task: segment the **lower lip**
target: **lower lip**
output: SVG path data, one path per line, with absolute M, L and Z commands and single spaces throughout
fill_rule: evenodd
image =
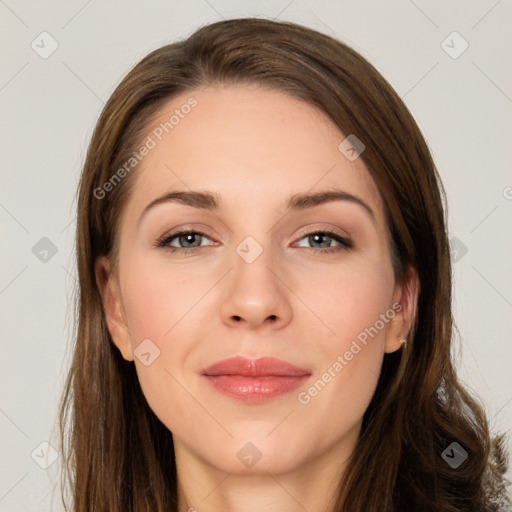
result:
M 298 376 L 279 376 L 257 377 L 244 377 L 237 375 L 221 375 L 217 376 L 205 376 L 212 386 L 221 393 L 247 403 L 260 403 L 292 391 L 303 385 L 305 381 L 309 380 L 310 375 Z

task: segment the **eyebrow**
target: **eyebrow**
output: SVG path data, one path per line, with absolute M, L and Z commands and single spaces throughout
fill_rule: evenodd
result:
M 296 210 L 302 210 L 330 202 L 342 200 L 351 202 L 360 206 L 375 220 L 375 214 L 368 204 L 360 198 L 340 189 L 335 188 L 327 190 L 313 193 L 298 193 L 291 196 L 288 200 L 285 209 L 285 213 Z M 172 191 L 162 196 L 157 198 L 149 203 L 143 211 L 139 219 L 139 223 L 149 210 L 162 203 L 174 202 L 200 209 L 211 211 L 215 211 L 219 210 L 221 202 L 220 196 L 216 193 L 205 191 Z

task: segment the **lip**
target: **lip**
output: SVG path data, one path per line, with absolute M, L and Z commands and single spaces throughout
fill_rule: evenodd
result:
M 247 403 L 260 403 L 292 391 L 301 386 L 311 375 L 311 371 L 296 366 L 280 359 L 265 357 L 254 360 L 238 356 L 220 361 L 202 371 L 202 376 L 212 385 L 215 390 L 223 394 Z

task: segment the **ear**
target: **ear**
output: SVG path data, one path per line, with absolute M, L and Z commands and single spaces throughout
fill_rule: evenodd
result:
M 112 340 L 119 350 L 125 360 L 130 361 L 134 360 L 133 350 L 129 330 L 127 325 L 117 277 L 112 274 L 109 260 L 104 256 L 99 256 L 95 263 L 95 275 L 97 284 L 101 294 L 103 307 L 109 332 Z
M 417 270 L 413 267 L 409 267 L 404 284 L 398 284 L 395 288 L 391 308 L 395 311 L 395 315 L 390 321 L 386 333 L 386 341 L 385 352 L 388 353 L 394 352 L 402 347 L 403 343 L 407 338 L 415 321 L 417 312 L 417 304 L 420 288 L 419 280 Z

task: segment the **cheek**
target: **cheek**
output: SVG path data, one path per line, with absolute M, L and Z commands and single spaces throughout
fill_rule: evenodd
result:
M 361 258 L 346 265 L 332 266 L 317 271 L 309 277 L 301 275 L 297 283 L 298 294 L 306 305 L 316 314 L 317 320 L 310 314 L 312 327 L 322 328 L 324 335 L 315 341 L 316 344 L 321 343 L 329 353 L 342 350 L 354 339 L 367 328 L 373 326 L 389 308 L 394 286 L 393 271 L 384 258 L 382 261 L 365 261 Z M 387 322 L 382 326 L 380 321 L 378 325 L 381 336 L 375 338 L 383 339 Z
M 176 417 L 186 413 L 191 422 L 191 410 L 183 411 L 184 404 L 190 404 L 190 397 L 185 390 L 188 386 L 182 375 L 190 370 L 189 362 L 191 353 L 197 344 L 194 340 L 201 339 L 197 331 L 205 322 L 198 318 L 201 314 L 201 299 L 211 286 L 207 281 L 168 264 L 148 265 L 144 258 L 134 259 L 125 262 L 124 273 L 121 277 L 123 285 L 122 292 L 131 341 L 134 349 L 136 370 L 143 393 L 151 409 L 170 430 L 175 426 Z M 151 343 L 144 341 L 146 345 L 145 353 L 150 352 L 150 364 L 146 365 L 138 355 L 143 351 L 136 349 L 142 341 L 150 339 Z
M 309 295 L 304 287 L 301 295 L 310 305 L 324 325 L 317 324 L 316 335 L 306 350 L 318 357 L 315 379 L 296 397 L 304 410 L 304 422 L 311 422 L 312 429 L 319 416 L 328 420 L 325 424 L 325 434 L 335 436 L 362 417 L 374 393 L 380 372 L 385 346 L 386 329 L 395 312 L 389 308 L 393 290 L 393 275 L 389 266 L 375 263 L 356 265 L 324 275 L 316 276 L 316 287 L 309 286 Z
M 133 345 L 136 346 L 143 338 L 149 338 L 160 348 L 179 331 L 182 323 L 187 324 L 194 315 L 195 306 L 208 291 L 208 282 L 169 264 L 149 265 L 142 258 L 127 263 L 124 270 L 122 295 L 124 299 L 124 305 Z
M 204 351 L 208 349 L 201 342 L 209 330 L 214 314 L 211 308 L 205 311 L 207 293 L 218 281 L 218 273 L 209 271 L 200 273 L 197 269 L 185 270 L 178 265 L 172 265 L 163 258 L 148 265 L 147 255 L 136 256 L 136 251 L 133 251 L 130 258 L 125 258 L 121 276 L 123 302 L 132 345 L 135 357 L 135 363 L 140 383 L 148 402 L 156 414 L 169 414 L 174 409 L 190 401 L 190 397 L 184 392 L 179 383 L 184 382 L 183 375 L 194 371 L 191 355 L 194 351 Z M 137 354 L 150 352 L 150 365 L 145 365 L 143 359 Z M 137 347 L 145 347 L 144 352 Z

